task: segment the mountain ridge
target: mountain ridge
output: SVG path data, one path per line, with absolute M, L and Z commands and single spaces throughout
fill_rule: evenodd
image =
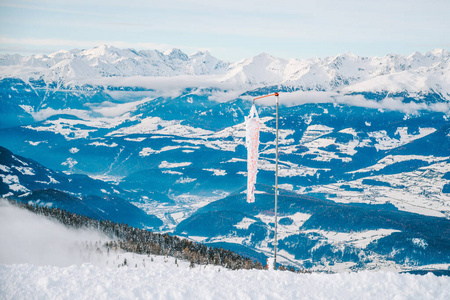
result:
M 380 57 L 365 57 L 347 53 L 324 58 L 296 59 L 277 58 L 265 53 L 233 63 L 223 61 L 212 56 L 206 51 L 187 55 L 180 50 L 175 48 L 167 51 L 123 49 L 102 45 L 91 49 L 81 50 L 60 51 L 49 55 L 34 55 L 27 57 L 16 55 L 0 55 L 0 78 L 21 78 L 27 82 L 31 79 L 43 79 L 46 83 L 59 82 L 64 85 L 77 84 L 95 84 L 96 79 L 102 78 L 114 84 L 114 77 L 139 77 L 144 80 L 156 77 L 169 78 L 185 76 L 195 79 L 207 87 L 215 87 L 241 91 L 250 90 L 264 86 L 278 85 L 318 91 L 340 91 L 345 94 L 355 92 L 359 93 L 372 91 L 407 92 L 411 94 L 436 93 L 448 101 L 450 97 L 450 51 L 438 49 L 423 54 L 416 52 L 409 55 L 397 55 L 391 54 Z M 143 86 L 137 79 L 129 81 L 129 86 Z M 195 80 L 190 85 L 195 86 Z

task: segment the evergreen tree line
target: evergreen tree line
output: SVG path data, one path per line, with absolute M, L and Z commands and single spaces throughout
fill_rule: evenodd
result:
M 100 231 L 113 240 L 103 245 L 109 249 L 115 249 L 119 248 L 125 251 L 140 254 L 147 254 L 171 256 L 180 259 L 190 261 L 191 265 L 198 264 L 205 265 L 210 264 L 220 266 L 234 270 L 243 269 L 263 269 L 263 265 L 259 262 L 255 262 L 232 251 L 214 247 L 210 247 L 203 244 L 191 241 L 167 234 L 155 233 L 150 231 L 129 226 L 127 224 L 117 223 L 107 220 L 99 220 L 69 212 L 63 209 L 34 205 L 18 202 L 14 200 L 9 200 L 9 202 L 15 205 L 26 209 L 32 212 L 55 220 L 70 228 L 80 229 L 78 228 L 95 229 Z M 281 265 L 279 269 L 286 270 Z

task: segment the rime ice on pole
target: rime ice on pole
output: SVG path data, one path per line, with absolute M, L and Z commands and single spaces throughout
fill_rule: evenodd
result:
M 255 105 L 253 104 L 248 117 L 245 118 L 246 128 L 246 136 L 247 158 L 247 202 L 252 204 L 255 200 L 254 192 L 255 190 L 256 178 L 258 170 L 257 169 L 257 164 L 259 153 L 258 154 L 259 142 L 259 133 L 260 129 L 259 118 Z

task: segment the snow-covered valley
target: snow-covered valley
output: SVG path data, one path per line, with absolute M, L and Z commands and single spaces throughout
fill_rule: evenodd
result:
M 348 53 L 322 59 L 286 60 L 263 54 L 235 63 L 224 62 L 204 52 L 188 55 L 176 50 L 166 52 L 146 51 L 100 46 L 92 49 L 63 51 L 48 55 L 25 57 L 4 54 L 0 60 L 0 141 L 0 195 L 22 202 L 60 208 L 99 219 L 108 219 L 138 227 L 175 234 L 210 245 L 225 246 L 262 262 L 271 255 L 274 229 L 273 194 L 275 163 L 275 112 L 270 99 L 257 105 L 261 123 L 256 202 L 252 207 L 244 205 L 247 172 L 244 117 L 248 115 L 252 97 L 280 91 L 279 186 L 281 190 L 279 214 L 280 262 L 300 268 L 334 271 L 395 268 L 409 270 L 440 264 L 438 269 L 446 269 L 450 261 L 450 252 L 447 247 L 450 213 L 450 160 L 449 53 L 445 50 L 379 57 L 359 57 Z

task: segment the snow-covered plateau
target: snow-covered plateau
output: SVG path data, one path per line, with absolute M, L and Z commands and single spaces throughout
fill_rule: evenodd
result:
M 192 269 L 187 261 L 175 261 L 173 257 L 139 255 L 120 251 L 107 252 L 100 245 L 109 238 L 94 231 L 82 231 L 69 229 L 60 224 L 11 205 L 5 201 L 0 201 L 0 235 L 2 242 L 0 249 L 0 294 L 2 299 L 255 299 L 437 299 L 448 299 L 450 295 L 450 277 L 445 276 L 401 274 L 394 271 L 385 271 L 331 274 L 319 273 L 300 274 L 286 271 L 246 270 L 234 271 L 215 266 L 195 265 Z

